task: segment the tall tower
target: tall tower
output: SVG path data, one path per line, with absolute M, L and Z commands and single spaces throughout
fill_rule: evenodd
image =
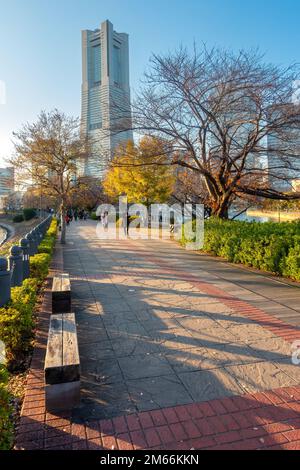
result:
M 124 33 L 118 33 L 114 31 L 113 26 L 108 20 L 101 24 L 101 28 L 94 31 L 88 30 L 82 31 L 82 103 L 81 130 L 84 135 L 90 137 L 91 149 L 89 158 L 83 162 L 79 171 L 81 175 L 102 178 L 116 146 L 133 138 L 130 128 L 131 119 L 129 73 L 129 56 L 128 35 Z

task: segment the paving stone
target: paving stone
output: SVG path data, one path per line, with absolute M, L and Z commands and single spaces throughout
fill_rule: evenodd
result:
M 178 328 L 180 327 L 180 323 L 174 318 L 166 318 L 162 319 L 153 317 L 151 319 L 143 321 L 143 326 L 147 332 L 148 333 L 159 331 L 162 331 L 170 329 Z
M 117 325 L 113 326 L 106 327 L 106 331 L 109 338 L 112 340 L 119 338 L 120 339 L 124 338 L 125 339 L 133 337 L 143 337 L 147 336 L 147 332 L 139 322 L 135 322 L 131 321 L 132 322 L 124 322 Z
M 172 373 L 172 369 L 167 361 L 162 355 L 156 354 L 150 355 L 136 355 L 128 357 L 118 359 L 120 367 L 122 371 L 125 380 L 152 377 L 157 377 L 170 374 Z
M 152 338 L 146 337 L 140 337 L 130 338 L 126 337 L 122 338 L 117 337 L 112 339 L 111 342 L 112 347 L 115 353 L 116 357 L 126 357 L 138 355 L 149 354 L 157 353 L 157 354 L 161 352 L 159 345 L 154 342 Z
M 218 327 L 218 324 L 209 316 L 205 314 L 194 317 L 187 317 L 178 319 L 178 322 L 183 328 L 188 330 L 192 334 L 196 332 L 202 332 L 202 331 L 207 329 L 211 329 L 215 327 Z
M 231 334 L 235 336 L 237 340 L 244 342 L 248 344 L 253 342 L 265 340 L 275 337 L 275 334 L 271 332 L 259 325 L 251 323 L 252 324 L 244 324 L 242 325 L 238 324 L 234 325 L 228 330 Z
M 277 338 L 268 338 L 266 339 L 249 343 L 249 347 L 254 350 L 255 354 L 265 360 L 274 361 L 279 360 L 287 357 L 290 361 L 291 353 L 291 347 L 290 343 L 286 342 L 281 339 Z
M 79 344 L 79 351 L 80 357 L 83 361 L 90 360 L 102 360 L 108 358 L 115 358 L 115 353 L 112 347 L 110 340 L 104 340 L 104 341 L 91 344 Z
M 214 348 L 218 345 L 225 344 L 231 344 L 239 340 L 229 329 L 221 328 L 215 321 L 216 325 L 206 329 L 202 331 L 193 331 L 192 334 L 193 338 L 197 341 L 200 346 L 205 347 L 209 349 Z
M 169 329 L 165 331 L 161 331 L 157 332 L 153 331 L 151 332 L 151 336 L 154 343 L 160 346 L 162 352 L 166 352 L 169 350 L 189 349 L 194 346 L 201 347 L 201 341 L 193 336 L 190 332 L 182 328 L 175 329 Z
M 219 366 L 216 361 L 212 361 L 208 359 L 208 353 L 207 349 L 203 348 L 196 348 L 190 349 L 168 351 L 164 354 L 169 363 L 172 367 L 176 373 L 192 371 L 201 370 L 208 368 L 218 368 Z
M 129 394 L 127 386 L 124 382 L 120 382 L 111 384 L 104 384 L 98 385 L 83 381 L 82 380 L 81 389 L 81 406 L 73 410 L 73 418 L 84 421 L 88 420 L 109 418 L 133 413 L 136 411 L 136 407 Z
M 258 363 L 226 367 L 227 373 L 233 378 L 238 381 L 244 392 L 251 392 L 269 390 L 279 387 L 286 387 L 296 385 L 296 382 L 278 367 L 270 362 L 260 362 Z
M 152 378 L 133 380 L 127 381 L 128 389 L 133 402 L 139 411 L 153 410 L 159 408 L 163 408 L 171 406 L 175 406 L 181 404 L 191 403 L 192 401 L 190 393 L 186 389 L 176 375 L 163 376 L 156 378 Z
M 77 323 L 77 333 L 79 346 L 81 344 L 90 344 L 108 340 L 109 338 L 105 329 L 87 326 L 83 326 L 83 325 Z
M 230 396 L 242 394 L 243 391 L 237 379 L 232 376 L 226 369 L 220 369 L 190 372 L 178 374 L 179 377 L 192 397 L 194 401 L 201 402 L 220 398 Z
M 88 382 L 102 384 L 116 383 L 117 382 L 123 381 L 123 375 L 118 362 L 116 358 L 107 358 L 100 360 L 93 360 L 89 359 L 81 361 L 81 380 Z
M 286 374 L 298 384 L 300 384 L 300 365 L 293 365 L 291 356 L 289 357 L 284 358 L 286 359 L 281 359 L 277 361 L 274 361 L 274 364 L 282 371 Z

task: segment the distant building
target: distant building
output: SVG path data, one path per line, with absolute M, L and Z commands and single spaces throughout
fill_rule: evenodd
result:
M 0 168 L 0 207 L 1 211 L 4 208 L 5 202 L 6 197 L 10 195 L 14 192 L 15 187 L 14 176 L 14 168 L 10 167 L 6 168 Z
M 299 122 L 289 129 L 285 130 L 286 134 L 283 135 L 274 133 L 267 136 L 267 148 L 268 162 L 269 182 L 271 187 L 275 190 L 285 192 L 299 191 L 300 171 L 300 122 Z M 294 105 L 285 105 L 289 107 Z
M 82 133 L 90 138 L 91 150 L 89 158 L 79 163 L 78 168 L 79 176 L 90 176 L 101 178 L 106 170 L 108 161 L 111 157 L 116 146 L 133 138 L 132 133 L 129 129 L 131 120 L 129 74 L 129 54 L 128 35 L 124 33 L 118 33 L 114 31 L 113 26 L 108 20 L 101 24 L 101 28 L 93 31 L 89 30 L 82 31 L 82 103 L 81 126 Z M 127 129 L 121 133 L 120 129 Z
M 14 168 L 9 167 L 7 168 L 0 168 L 0 196 L 5 196 L 13 192 L 15 184 L 14 183 Z

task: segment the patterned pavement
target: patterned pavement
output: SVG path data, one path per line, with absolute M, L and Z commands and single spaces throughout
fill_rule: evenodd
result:
M 93 222 L 72 224 L 69 233 L 69 241 L 64 251 L 64 270 L 71 274 L 73 309 L 76 314 L 82 373 L 81 406 L 70 414 L 56 416 L 45 413 L 43 387 L 43 363 L 49 318 L 49 291 L 46 295 L 41 314 L 36 347 L 15 448 L 53 449 L 60 448 L 134 449 L 138 448 L 181 449 L 245 448 L 249 449 L 272 448 L 300 448 L 300 367 L 291 363 L 291 343 L 300 338 L 300 332 L 297 326 L 286 323 L 259 306 L 266 304 L 265 297 L 246 288 L 238 288 L 235 284 L 201 268 L 201 258 L 195 253 L 189 253 L 169 241 L 98 240 Z M 292 290 L 293 296 L 300 299 L 300 292 L 297 288 L 287 287 Z M 232 268 L 235 275 L 238 268 Z

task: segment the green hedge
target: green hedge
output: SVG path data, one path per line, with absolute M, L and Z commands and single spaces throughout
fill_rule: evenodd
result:
M 39 253 L 30 258 L 30 278 L 25 280 L 21 287 L 12 288 L 11 293 L 11 300 L 7 306 L 0 309 L 0 339 L 5 343 L 6 349 L 7 364 L 10 370 L 20 368 L 31 346 L 34 324 L 34 311 L 37 299 L 37 295 L 40 284 L 41 285 L 48 274 L 52 251 L 55 243 L 57 228 L 57 221 L 53 220 L 44 238 L 39 247 L 39 251 L 43 251 L 43 245 L 45 249 L 49 249 L 49 252 L 45 252 Z
M 37 298 L 37 287 L 38 283 L 36 279 L 28 279 L 23 282 L 21 287 L 12 288 L 11 296 L 11 300 L 8 306 L 0 309 L 0 339 L 5 343 L 7 365 L 10 370 L 14 370 L 19 369 L 23 366 L 26 356 L 32 345 L 34 321 L 33 316 L 35 306 Z
M 13 217 L 13 222 L 16 223 L 20 223 L 24 221 L 24 216 L 21 214 L 17 214 L 17 215 Z
M 38 254 L 45 253 L 52 255 L 55 245 L 56 241 L 57 227 L 58 224 L 56 219 L 54 219 L 51 224 L 50 227 L 47 232 L 46 235 L 40 244 L 38 248 Z
M 8 391 L 6 387 L 8 379 L 8 375 L 7 371 L 4 366 L 0 365 L 0 450 L 7 450 L 11 448 L 12 442 L 12 437 L 13 427 L 11 419 L 10 420 L 12 411 L 9 400 L 10 400 L 10 396 Z
M 39 280 L 39 282 L 42 282 L 48 274 L 50 261 L 51 259 L 51 255 L 47 253 L 40 253 L 30 258 L 30 276 Z
M 32 208 L 27 208 L 23 209 L 23 216 L 25 221 L 28 221 L 36 217 L 36 210 Z
M 0 339 L 5 343 L 6 365 L 0 365 L 0 450 L 6 450 L 11 448 L 13 439 L 12 409 L 10 405 L 10 395 L 7 389 L 8 371 L 19 371 L 24 369 L 27 365 L 28 353 L 32 347 L 34 332 L 35 321 L 34 316 L 39 288 L 44 280 L 48 273 L 51 255 L 48 251 L 52 252 L 55 242 L 57 227 L 57 221 L 53 220 L 49 229 L 39 248 L 39 251 L 48 250 L 30 258 L 31 274 L 31 278 L 25 280 L 21 287 L 12 288 L 11 295 L 11 300 L 8 305 L 0 309 Z
M 294 280 L 300 281 L 300 222 L 272 223 L 273 222 L 265 223 L 233 221 L 226 221 L 213 218 L 205 222 L 204 244 L 203 251 L 218 256 L 222 257 L 231 262 L 235 263 L 239 263 L 265 271 L 290 278 Z M 187 241 L 183 237 L 182 241 L 184 245 Z

